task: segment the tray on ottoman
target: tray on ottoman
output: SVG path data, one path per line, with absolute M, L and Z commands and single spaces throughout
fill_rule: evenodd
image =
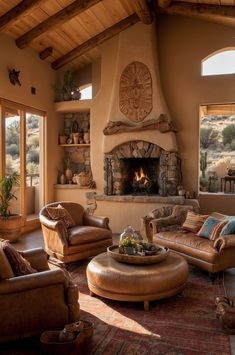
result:
M 165 259 L 169 253 L 169 249 L 161 246 L 157 245 L 158 249 L 157 253 L 153 255 L 141 256 L 137 255 L 133 255 L 123 254 L 119 253 L 119 247 L 116 245 L 107 248 L 107 251 L 109 255 L 117 261 L 125 263 L 136 264 L 151 264 L 159 262 Z

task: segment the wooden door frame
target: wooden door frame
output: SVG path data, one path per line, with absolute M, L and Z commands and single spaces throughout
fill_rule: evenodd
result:
M 26 148 L 26 114 L 34 114 L 38 116 L 42 117 L 42 131 L 43 135 L 42 144 L 40 155 L 42 159 L 42 169 L 43 173 L 40 179 L 42 183 L 42 187 L 41 191 L 42 197 L 42 201 L 45 201 L 45 161 L 45 130 L 46 112 L 41 110 L 18 103 L 2 98 L 0 98 L 0 138 L 1 136 L 0 145 L 0 178 L 4 175 L 5 169 L 5 113 L 7 108 L 17 109 L 21 112 L 19 113 L 20 119 L 20 174 L 21 178 L 20 189 L 20 212 L 23 218 L 23 230 L 25 227 L 27 231 L 27 225 L 31 225 L 38 224 L 38 220 L 27 221 L 26 208 Z

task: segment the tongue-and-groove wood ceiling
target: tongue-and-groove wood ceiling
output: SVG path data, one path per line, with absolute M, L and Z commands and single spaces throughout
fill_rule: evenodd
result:
M 152 17 L 167 14 L 191 16 L 235 27 L 235 0 L 188 0 L 184 1 L 158 0 L 22 0 L 0 0 L 0 31 L 15 39 L 16 45 L 23 50 L 29 46 L 35 49 L 39 54 L 41 58 L 51 63 L 54 70 L 65 66 L 75 69 L 81 68 L 99 56 L 99 45 L 113 36 L 139 21 L 147 24 L 151 23 Z

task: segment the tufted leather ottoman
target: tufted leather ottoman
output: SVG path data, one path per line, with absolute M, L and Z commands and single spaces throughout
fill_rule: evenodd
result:
M 174 253 L 169 253 L 168 257 L 163 261 L 149 265 L 139 265 L 127 264 L 116 261 L 106 253 L 102 253 L 92 259 L 87 267 L 87 277 L 89 290 L 91 295 L 95 294 L 110 299 L 124 301 L 144 301 L 144 310 L 149 310 L 149 301 L 170 297 L 180 292 L 184 289 L 188 275 L 188 265 L 184 258 Z

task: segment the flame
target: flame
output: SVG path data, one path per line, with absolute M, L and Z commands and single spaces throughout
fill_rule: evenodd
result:
M 138 172 L 137 170 L 134 174 L 135 174 L 134 179 L 134 180 L 138 182 L 139 181 L 142 179 L 144 181 L 144 185 L 145 183 L 146 185 L 149 180 L 148 176 L 145 174 L 142 168 L 140 168 Z

